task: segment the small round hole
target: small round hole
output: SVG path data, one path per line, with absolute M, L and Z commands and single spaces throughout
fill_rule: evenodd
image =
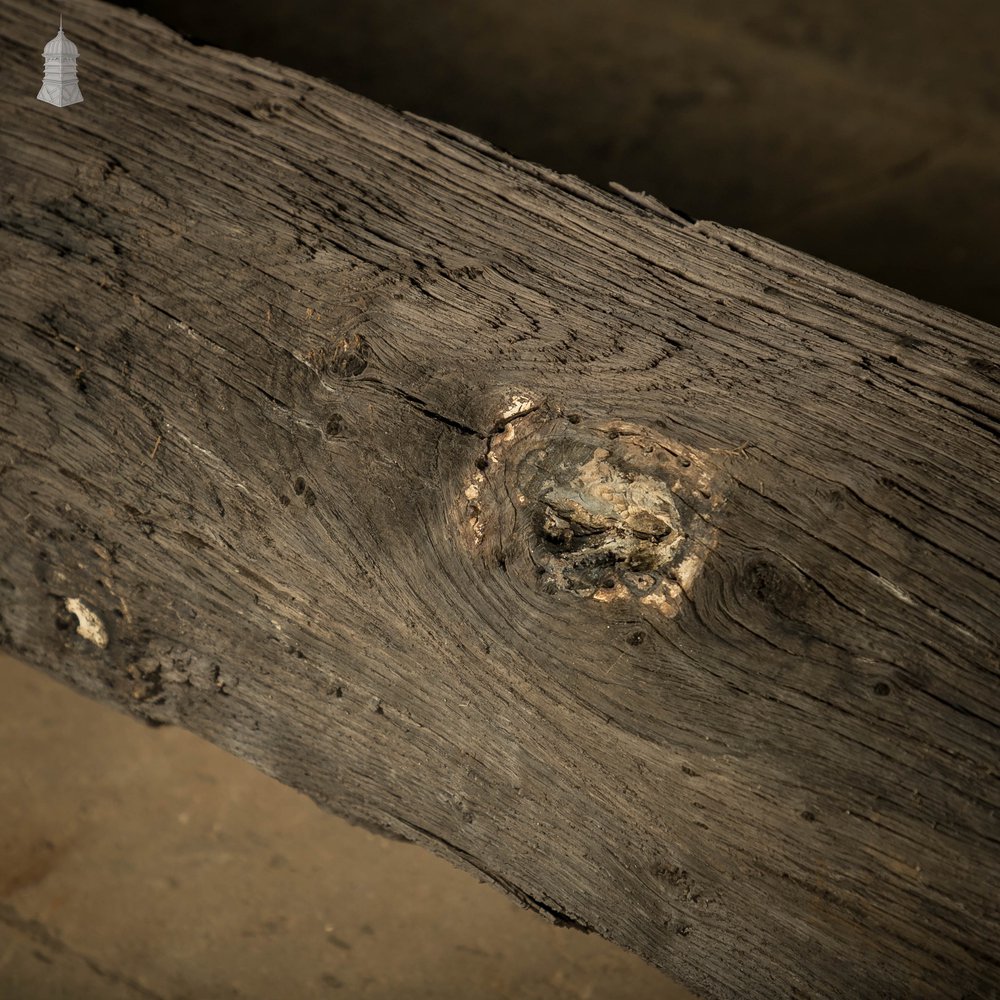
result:
M 300 477 L 295 479 L 293 486 L 296 495 L 301 495 L 305 492 L 306 486 L 304 478 Z

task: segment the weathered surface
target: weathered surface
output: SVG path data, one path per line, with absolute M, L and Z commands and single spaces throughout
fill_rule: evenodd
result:
M 353 819 L 429 846 L 553 917 L 593 929 L 643 954 L 707 997 L 995 996 L 1000 959 L 998 772 L 996 331 L 739 231 L 685 220 L 642 196 L 606 193 L 512 158 L 456 130 L 392 112 L 275 65 L 187 45 L 149 20 L 91 2 L 78 5 L 82 106 L 60 111 L 32 101 L 51 12 L 18 1 L 0 11 L 3 156 L 0 436 L 0 638 L 6 648 L 150 719 L 180 722 Z
M 320 8 L 314 0 L 243 0 L 236 17 L 229 6 L 194 0 L 121 0 L 200 40 L 295 67 L 377 100 L 459 126 L 521 156 L 604 186 L 611 177 L 634 189 L 659 193 L 699 217 L 730 221 L 882 282 L 995 324 L 1000 323 L 1000 250 L 994 237 L 1000 226 L 1000 4 L 976 0 L 913 4 L 912 0 L 838 0 L 828 3 L 770 0 L 493 0 L 485 4 L 430 0 L 420 5 L 420 17 L 400 17 L 399 0 L 343 0 Z

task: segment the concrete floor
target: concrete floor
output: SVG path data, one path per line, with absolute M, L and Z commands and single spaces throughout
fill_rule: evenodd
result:
M 85 698 L 31 668 L 0 656 L 0 999 L 5 1000 L 258 1000 L 322 998 L 593 1000 L 684 1000 L 691 996 L 637 958 L 594 936 L 555 926 L 418 847 L 377 837 L 323 812 L 311 801 L 188 733 L 169 727 L 154 729 Z

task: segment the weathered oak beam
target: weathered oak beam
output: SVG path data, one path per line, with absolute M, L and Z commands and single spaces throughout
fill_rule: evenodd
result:
M 0 642 L 5 649 L 147 719 L 183 724 L 356 821 L 424 844 L 555 918 L 594 930 L 640 953 L 708 997 L 995 997 L 1000 968 L 998 725 L 998 331 L 735 229 L 686 219 L 644 196 L 604 191 L 526 163 L 441 124 L 396 113 L 274 64 L 187 44 L 151 20 L 89 0 L 74 7 L 84 104 L 60 110 L 33 100 L 56 6 L 13 0 L 0 8 L 0 265 Z

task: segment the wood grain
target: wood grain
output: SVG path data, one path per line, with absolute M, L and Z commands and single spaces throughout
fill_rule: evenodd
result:
M 601 933 L 656 963 L 705 997 L 996 997 L 1000 960 L 998 609 L 997 331 L 738 230 L 687 219 L 645 196 L 596 188 L 516 159 L 457 129 L 389 110 L 286 68 L 185 42 L 149 19 L 88 0 L 74 14 L 84 104 L 62 111 L 33 101 L 54 7 L 15 0 L 0 9 L 2 164 L 0 343 L 0 641 L 5 649 L 149 720 L 182 724 L 355 821 L 424 844 L 556 920 Z

